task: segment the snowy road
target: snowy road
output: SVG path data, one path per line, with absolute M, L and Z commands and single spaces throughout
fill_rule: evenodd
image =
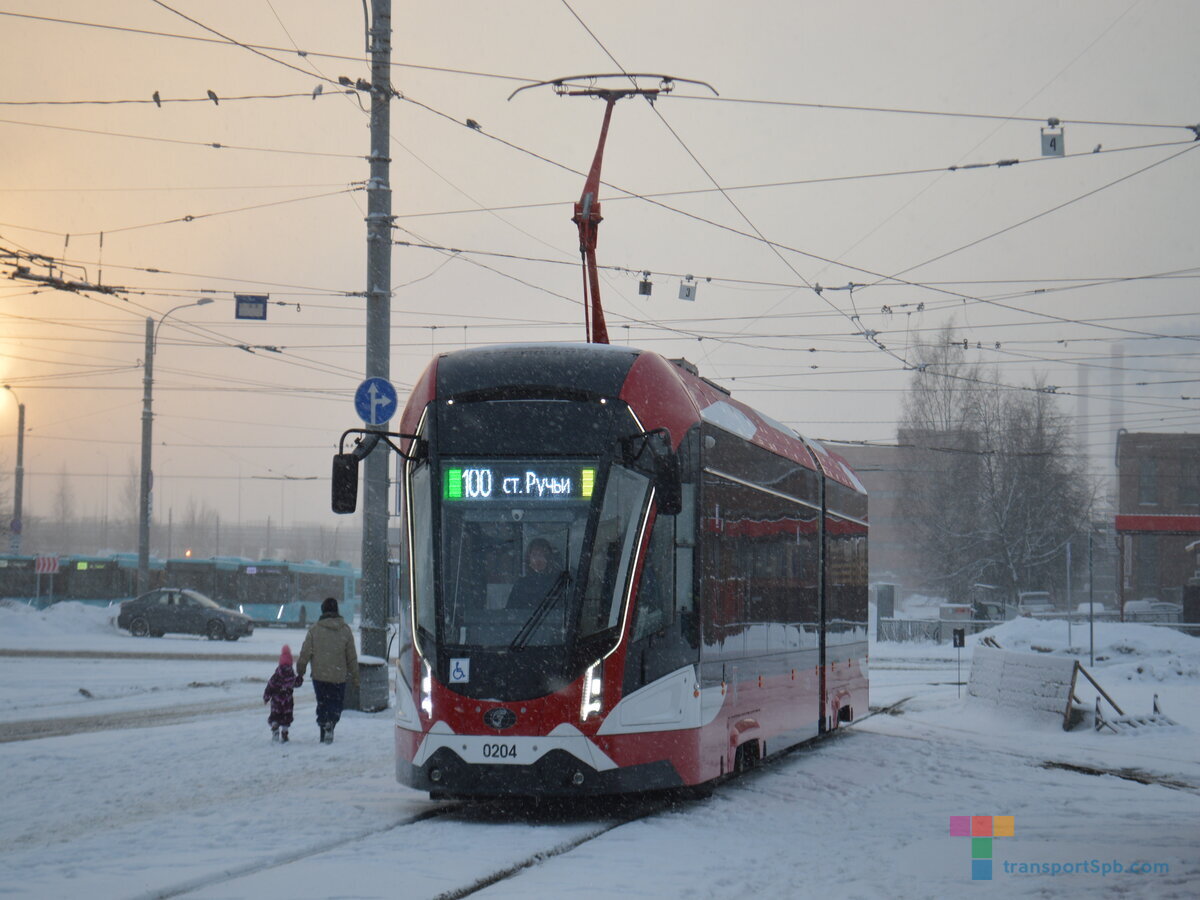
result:
M 346 714 L 333 746 L 318 745 L 310 707 L 298 710 L 292 744 L 270 745 L 262 706 L 189 718 L 161 727 L 108 730 L 0 744 L 5 787 L 0 832 L 0 891 L 14 897 L 392 898 L 669 897 L 957 897 L 983 890 L 996 896 L 1195 897 L 1200 891 L 1200 767 L 1193 737 L 1200 724 L 1193 659 L 1155 651 L 1132 660 L 1161 674 L 1149 683 L 1119 679 L 1114 667 L 1106 684 L 1127 705 L 1140 708 L 1154 691 L 1189 730 L 1123 737 L 1064 731 L 1052 724 L 1006 720 L 957 698 L 955 662 L 940 649 L 873 647 L 873 704 L 887 704 L 911 695 L 899 715 L 875 715 L 838 736 L 798 750 L 719 788 L 710 799 L 643 807 L 607 805 L 567 811 L 471 809 L 433 801 L 394 782 L 390 715 Z M 47 705 L 70 717 L 100 702 L 127 711 L 256 701 L 266 674 L 259 662 L 4 659 L 0 661 L 0 726 L 46 716 Z M 949 836 L 950 816 L 1014 816 L 1014 835 L 994 838 L 992 882 L 971 881 L 972 839 Z M 1143 772 L 1152 784 L 1088 771 Z M 93 698 L 77 695 L 83 676 Z
M 38 741 L 40 770 L 17 796 L 53 798 L 25 828 L 6 837 L 1 866 L 16 875 L 22 896 L 407 897 L 454 895 L 529 861 L 538 862 L 475 893 L 479 897 L 639 896 L 716 897 L 747 893 L 765 896 L 959 897 L 971 884 L 969 841 L 946 836 L 949 815 L 1014 814 L 1018 831 L 996 860 L 1054 863 L 1085 860 L 1168 863 L 1168 876 L 1011 877 L 1005 881 L 1005 896 L 1087 893 L 1093 896 L 1191 897 L 1200 875 L 1196 852 L 1198 797 L 1178 790 L 1043 768 L 1044 756 L 961 737 L 940 725 L 908 720 L 906 716 L 876 716 L 855 731 L 803 750 L 721 788 L 710 800 L 685 803 L 612 830 L 609 810 L 587 810 L 573 819 L 554 814 L 513 820 L 489 811 L 414 819 L 440 806 L 391 782 L 390 754 L 378 752 L 390 723 L 364 716 L 349 717 L 332 748 L 304 739 L 281 751 L 264 743 L 259 722 L 189 723 L 160 729 Z M 605 832 L 564 853 L 554 853 L 599 831 Z M 202 762 L 224 751 L 224 763 Z
M 253 700 L 191 703 L 185 706 L 150 709 L 119 713 L 29 720 L 0 724 L 0 743 L 72 735 L 101 730 L 116 730 L 167 725 L 194 718 L 212 716 L 258 708 L 262 704 Z

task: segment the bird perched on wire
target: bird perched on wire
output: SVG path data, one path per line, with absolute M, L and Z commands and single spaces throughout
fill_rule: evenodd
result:
M 218 96 L 211 90 L 207 90 L 207 95 L 209 99 L 213 101 L 215 105 L 219 105 Z
M 481 126 L 476 120 L 469 118 L 465 121 L 466 126 L 474 130 L 481 130 Z
M 153 92 L 152 98 L 157 107 L 161 108 L 161 101 L 160 94 L 157 90 Z
M 312 92 L 312 99 L 314 99 L 323 93 L 323 85 L 319 83 L 315 87 Z

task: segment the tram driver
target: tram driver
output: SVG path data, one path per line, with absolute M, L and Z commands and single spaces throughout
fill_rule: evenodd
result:
M 562 570 L 556 561 L 554 548 L 547 539 L 539 537 L 530 541 L 525 553 L 525 574 L 514 583 L 506 603 L 506 609 L 531 609 L 543 600 L 559 580 Z

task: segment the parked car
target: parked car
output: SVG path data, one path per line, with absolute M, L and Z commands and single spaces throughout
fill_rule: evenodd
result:
M 1055 606 L 1052 596 L 1048 591 L 1026 591 L 1018 593 L 1018 614 L 1022 616 L 1029 616 L 1054 612 Z
M 154 590 L 121 604 L 117 622 L 118 627 L 128 630 L 133 637 L 149 636 L 160 637 L 167 632 L 204 635 L 211 640 L 235 640 L 253 633 L 253 621 L 241 613 L 222 607 L 206 596 L 194 590 L 168 587 Z
M 1166 601 L 1161 601 L 1150 598 L 1128 601 L 1124 604 L 1123 615 L 1126 622 L 1146 622 L 1179 623 L 1183 606 Z
M 1010 620 L 1017 616 L 1017 611 L 1014 606 L 998 602 L 978 600 L 973 603 L 973 614 L 975 619 L 981 621 L 1002 622 Z

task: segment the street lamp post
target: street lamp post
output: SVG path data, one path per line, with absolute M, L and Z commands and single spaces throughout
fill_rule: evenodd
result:
M 137 591 L 140 595 L 149 589 L 149 555 L 152 476 L 151 463 L 152 431 L 153 362 L 156 346 L 157 333 L 163 322 L 175 311 L 188 307 L 206 305 L 214 301 L 206 297 L 193 302 L 179 305 L 169 310 L 161 316 L 156 324 L 153 317 L 147 317 L 145 324 L 145 334 L 141 458 L 139 509 Z
M 23 484 L 23 453 L 25 422 L 25 405 L 20 400 L 13 388 L 7 384 L 3 387 L 12 394 L 18 405 L 18 438 L 14 490 L 13 517 L 10 527 L 11 531 L 10 552 L 15 555 L 20 553 L 22 522 Z

